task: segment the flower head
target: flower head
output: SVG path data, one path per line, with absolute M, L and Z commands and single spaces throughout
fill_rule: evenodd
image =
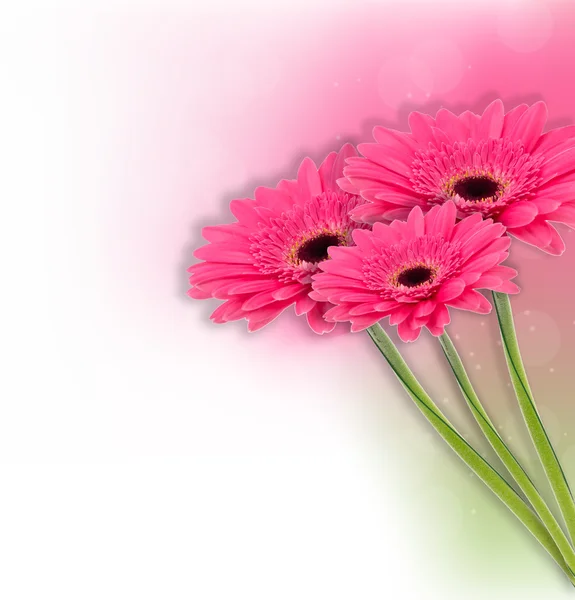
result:
M 388 315 L 391 325 L 398 325 L 398 335 L 405 341 L 415 341 L 425 325 L 434 336 L 440 336 L 450 321 L 448 306 L 485 314 L 491 311 L 491 303 L 476 289 L 486 289 L 514 294 L 519 288 L 510 280 L 517 275 L 516 270 L 499 264 L 506 259 L 511 241 L 502 225 L 475 214 L 456 223 L 456 206 L 452 201 L 433 207 L 425 216 L 420 207 L 413 208 L 406 221 L 395 221 L 390 224 L 375 223 L 372 231 L 356 230 L 352 235 L 357 246 L 345 248 L 329 248 L 331 260 L 320 263 L 321 272 L 314 276 L 314 298 L 330 302 L 336 305 L 326 312 L 326 318 L 336 321 L 351 321 L 353 332 L 365 329 Z
M 282 180 L 275 189 L 261 187 L 255 190 L 255 199 L 233 200 L 230 207 L 238 222 L 203 229 L 203 235 L 210 243 L 198 249 L 194 256 L 204 261 L 189 267 L 191 288 L 187 294 L 194 298 L 215 298 L 225 300 L 211 315 L 212 321 L 219 323 L 246 318 L 250 332 L 259 329 L 273 320 L 285 309 L 293 304 L 297 315 L 306 314 L 309 325 L 317 334 L 331 331 L 336 323 L 325 321 L 324 314 L 330 304 L 310 299 L 312 277 L 322 262 L 328 258 L 328 248 L 332 246 L 345 246 L 353 244 L 352 230 L 366 227 L 351 220 L 348 213 L 364 201 L 356 195 L 341 191 L 336 182 L 341 175 L 346 158 L 357 155 L 353 146 L 346 144 L 340 151 L 330 153 L 318 169 L 309 157 L 301 163 L 296 180 Z
M 551 254 L 562 254 L 565 245 L 551 222 L 560 222 L 575 228 L 575 125 L 542 132 L 547 118 L 547 110 L 543 101 L 530 106 L 523 104 L 505 114 L 502 101 L 496 100 L 480 115 L 467 111 L 458 116 L 444 109 L 439 110 L 435 118 L 418 112 L 410 113 L 409 120 L 411 133 L 404 133 L 378 126 L 373 131 L 376 143 L 361 144 L 358 148 L 363 157 L 350 158 L 340 184 L 344 190 L 353 185 L 370 202 L 353 210 L 353 218 L 369 224 L 380 220 L 403 219 L 412 207 L 419 206 L 425 211 L 437 204 L 454 201 L 460 217 L 476 213 L 504 224 L 510 234 Z

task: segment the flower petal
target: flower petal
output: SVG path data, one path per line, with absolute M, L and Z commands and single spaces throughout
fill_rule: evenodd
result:
M 443 285 L 437 293 L 435 297 L 436 302 L 443 303 L 451 300 L 462 294 L 465 288 L 465 284 L 463 280 L 458 278 L 449 281 Z
M 499 99 L 494 101 L 486 108 L 481 117 L 477 132 L 477 139 L 499 138 L 501 136 L 504 120 L 504 107 L 503 102 Z
M 525 201 L 523 202 L 518 202 L 511 205 L 499 216 L 498 221 L 505 226 L 510 228 L 521 227 L 530 223 L 535 219 L 538 214 L 537 206 L 533 202 Z
M 308 324 L 313 331 L 318 334 L 322 334 L 331 332 L 335 328 L 336 324 L 335 322 L 330 322 L 326 321 L 324 316 L 327 309 L 331 307 L 331 305 L 327 303 L 317 303 L 313 309 L 307 312 L 306 316 Z
M 546 122 L 548 114 L 547 108 L 545 103 L 540 101 L 532 105 L 523 113 L 509 133 L 509 138 L 513 141 L 521 141 L 526 151 L 530 153 L 538 141 Z

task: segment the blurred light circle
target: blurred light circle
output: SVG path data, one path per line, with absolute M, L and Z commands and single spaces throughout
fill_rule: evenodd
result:
M 530 310 L 527 315 L 523 312 L 514 315 L 515 325 L 520 346 L 521 354 L 526 365 L 533 366 L 540 366 L 548 364 L 557 354 L 561 345 L 561 336 L 559 328 L 553 318 L 546 313 L 534 310 Z
M 535 51 L 543 47 L 551 37 L 553 26 L 553 17 L 545 4 L 536 0 L 507 0 L 499 7 L 497 21 L 497 32 L 502 42 L 510 48 L 518 52 L 526 53 Z
M 383 102 L 389 107 L 395 109 L 399 108 L 404 103 L 422 103 L 427 99 L 423 90 L 418 88 L 414 85 L 410 75 L 410 66 L 411 62 L 408 56 L 399 56 L 388 59 L 380 68 L 377 81 L 379 95 Z
M 417 87 L 428 93 L 445 93 L 455 88 L 461 80 L 465 71 L 463 55 L 456 44 L 447 40 L 432 39 L 424 41 L 415 48 L 410 58 L 410 77 Z

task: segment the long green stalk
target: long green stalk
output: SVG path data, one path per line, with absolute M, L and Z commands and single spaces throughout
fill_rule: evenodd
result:
M 463 395 L 473 415 L 487 439 L 509 472 L 521 489 L 550 533 L 571 570 L 575 572 L 575 553 L 563 531 L 534 484 L 524 469 L 498 433 L 477 396 L 456 349 L 448 335 L 444 333 L 439 339 L 441 346 L 457 380 Z
M 443 438 L 459 456 L 506 505 L 520 520 L 555 560 L 565 573 L 575 587 L 575 576 L 566 563 L 554 540 L 537 516 L 517 493 L 496 470 L 480 456 L 454 428 L 423 389 L 393 343 L 378 323 L 367 329 L 368 333 L 410 396 L 427 419 Z
M 575 503 L 567 479 L 542 422 L 536 407 L 523 364 L 515 331 L 510 301 L 508 295 L 501 293 L 493 292 L 494 302 L 497 314 L 505 355 L 512 382 L 523 417 L 566 524 L 571 540 L 575 541 Z

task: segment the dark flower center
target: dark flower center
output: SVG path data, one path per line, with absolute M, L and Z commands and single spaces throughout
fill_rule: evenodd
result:
M 416 287 L 432 280 L 433 272 L 429 267 L 423 266 L 417 266 L 415 267 L 409 268 L 403 271 L 398 275 L 397 280 L 398 284 L 408 287 Z
M 468 177 L 461 180 L 456 183 L 453 188 L 454 192 L 467 201 L 478 202 L 491 198 L 496 195 L 500 188 L 500 184 L 487 176 L 479 176 L 477 177 Z
M 299 263 L 300 262 L 318 263 L 328 258 L 328 248 L 331 246 L 339 246 L 342 240 L 339 235 L 333 234 L 322 234 L 306 241 L 298 248 L 296 257 Z

